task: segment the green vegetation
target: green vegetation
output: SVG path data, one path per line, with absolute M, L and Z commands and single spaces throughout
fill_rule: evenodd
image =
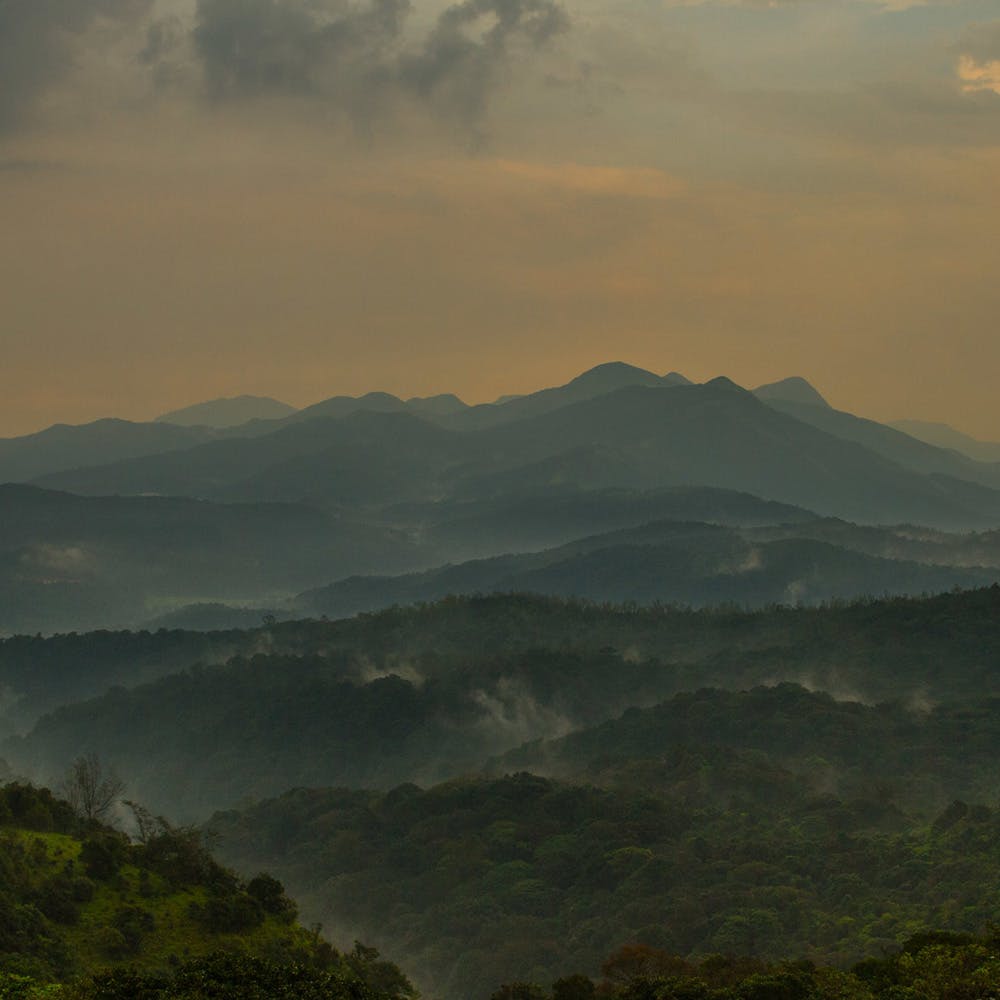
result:
M 16 768 L 40 766 L 59 776 L 79 753 L 96 753 L 125 778 L 131 794 L 184 819 L 245 799 L 210 823 L 222 857 L 243 879 L 209 861 L 194 830 L 154 827 L 137 845 L 62 817 L 61 807 L 29 796 L 3 837 L 11 886 L 12 973 L 43 981 L 97 974 L 102 964 L 135 963 L 151 996 L 183 995 L 180 973 L 216 952 L 347 975 L 353 962 L 378 989 L 365 948 L 342 956 L 290 921 L 291 905 L 263 870 L 287 884 L 307 920 L 356 934 L 408 969 L 433 1000 L 485 1000 L 505 982 L 517 997 L 573 1000 L 601 977 L 600 958 L 632 943 L 676 958 L 668 975 L 705 982 L 683 986 L 689 997 L 774 1000 L 787 994 L 745 991 L 744 981 L 802 974 L 806 998 L 922 999 L 905 970 L 891 983 L 843 971 L 885 956 L 926 928 L 979 936 L 1000 919 L 1000 776 L 1000 587 L 917 600 L 895 599 L 814 608 L 696 611 L 667 606 L 601 605 L 516 595 L 448 600 L 336 622 L 276 622 L 253 632 L 205 637 L 210 656 L 230 642 L 237 655 L 223 665 L 198 667 L 55 712 L 2 750 Z M 191 637 L 168 633 L 13 641 L 9 649 L 47 651 L 53 680 L 92 642 L 89 664 L 117 643 L 155 662 L 157 642 L 183 651 Z M 993 963 L 989 936 L 965 941 L 958 963 L 971 975 Z M 684 997 L 681 983 L 612 986 L 626 1000 Z M 722 982 L 718 955 L 751 956 Z M 958 993 L 947 1000 L 984 1000 L 990 993 Z
M 214 860 L 197 829 L 172 827 L 135 806 L 142 839 L 135 844 L 113 829 L 81 818 L 69 805 L 44 789 L 13 783 L 0 788 L 0 970 L 0 998 L 51 996 L 72 998 L 213 996 L 207 983 L 226 978 L 247 988 L 222 995 L 256 997 L 291 996 L 385 1000 L 415 995 L 406 978 L 373 949 L 358 945 L 349 954 L 340 954 L 314 932 L 296 924 L 297 909 L 277 880 L 265 874 L 244 881 Z M 75 983 L 63 991 L 52 984 Z
M 669 607 L 607 606 L 524 596 L 448 599 L 431 606 L 393 609 L 343 622 L 288 622 L 231 638 L 238 650 L 262 646 L 273 652 L 237 656 L 224 666 L 194 668 L 132 690 L 116 689 L 96 700 L 62 709 L 41 721 L 26 739 L 7 741 L 0 750 L 14 768 L 51 782 L 83 748 L 113 765 L 133 793 L 156 809 L 189 821 L 242 801 L 280 794 L 291 787 L 341 785 L 386 789 L 410 781 L 427 785 L 481 768 L 483 761 L 528 741 L 612 719 L 632 706 L 656 704 L 678 693 L 711 686 L 735 691 L 788 680 L 874 703 L 889 701 L 916 708 L 1000 697 L 1000 587 L 917 600 L 897 599 L 811 609 L 774 608 L 752 613 L 729 609 L 693 611 Z M 71 670 L 71 653 L 92 641 L 86 636 L 51 641 L 60 651 L 50 679 Z M 997 734 L 979 714 L 984 754 L 994 752 Z M 165 650 L 185 634 L 162 633 Z M 150 658 L 157 645 L 155 633 L 144 639 Z M 94 640 L 96 649 L 113 644 L 109 637 Z M 951 795 L 976 795 L 962 785 Z
M 572 969 L 594 974 L 595 958 L 630 940 L 697 960 L 714 953 L 751 955 L 773 963 L 791 955 L 842 967 L 877 955 L 924 927 L 975 933 L 1000 919 L 1000 811 L 972 802 L 997 802 L 997 703 L 916 711 L 897 705 L 867 707 L 786 685 L 738 694 L 704 690 L 558 740 L 524 747 L 493 765 L 498 771 L 523 765 L 564 775 L 559 781 L 524 773 L 449 782 L 425 791 L 407 784 L 387 793 L 300 789 L 243 811 L 218 814 L 211 823 L 227 860 L 243 871 L 266 865 L 291 886 L 309 918 L 346 921 L 413 971 L 432 996 L 486 997 L 492 984 L 520 978 L 546 983 Z
M 630 939 L 691 957 L 719 952 L 778 959 L 791 953 L 822 962 L 847 963 L 875 955 L 923 926 L 975 931 L 1000 918 L 1000 902 L 992 888 L 1000 881 L 1000 815 L 985 807 L 957 803 L 927 824 L 909 823 L 891 806 L 877 802 L 818 799 L 785 809 L 693 810 L 661 798 L 567 786 L 527 775 L 507 779 L 453 783 L 424 792 L 403 787 L 383 797 L 358 791 L 294 792 L 241 814 L 220 814 L 212 825 L 223 834 L 227 857 L 239 866 L 269 862 L 296 891 L 308 913 L 338 915 L 415 971 L 432 995 L 483 996 L 491 984 L 521 976 L 547 983 L 569 968 L 591 971 L 595 957 Z
M 771 964 L 759 959 L 712 955 L 695 963 L 664 951 L 640 945 L 625 945 L 603 962 L 599 984 L 581 973 L 565 976 L 554 982 L 548 991 L 529 981 L 508 982 L 492 994 L 491 1000 L 595 1000 L 597 996 L 622 1000 L 990 1000 L 1000 994 L 1000 939 L 995 932 L 983 937 L 942 932 L 923 932 L 908 939 L 889 956 L 867 960 L 846 971 L 802 961 Z

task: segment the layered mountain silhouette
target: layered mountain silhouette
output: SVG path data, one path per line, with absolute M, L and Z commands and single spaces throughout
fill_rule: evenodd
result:
M 16 438 L 0 439 L 0 482 L 24 482 L 52 473 L 142 456 L 185 449 L 212 439 L 216 435 L 207 427 L 181 427 L 169 424 L 139 423 L 115 419 L 103 419 L 88 424 L 75 426 L 58 424 L 37 433 Z
M 891 461 L 916 472 L 942 475 L 966 480 L 995 488 L 1000 486 L 1000 463 L 974 460 L 963 453 L 948 447 L 939 447 L 893 427 L 859 417 L 832 407 L 802 379 L 790 379 L 784 382 L 754 390 L 754 394 L 779 411 L 842 439 L 855 442 Z
M 586 538 L 547 551 L 484 559 L 396 577 L 354 577 L 299 596 L 295 606 L 303 614 L 343 617 L 391 606 L 435 601 L 450 595 L 527 592 L 604 602 L 673 603 L 700 606 L 734 603 L 743 606 L 810 603 L 868 595 L 917 594 L 988 585 L 1000 579 L 1000 535 L 950 536 L 932 532 L 926 539 L 912 539 L 906 532 L 861 528 L 841 522 L 824 521 L 742 531 L 720 525 L 668 521 Z M 948 565 L 949 558 L 965 559 L 965 566 Z
M 753 390 L 755 396 L 767 402 L 782 402 L 824 407 L 828 409 L 830 405 L 826 400 L 807 380 L 799 376 L 794 376 L 760 386 Z
M 857 427 L 895 437 L 898 432 L 820 407 L 761 400 L 722 377 L 702 385 L 631 385 L 558 406 L 553 400 L 564 392 L 577 392 L 574 383 L 495 407 L 496 412 L 521 407 L 522 417 L 501 422 L 492 410 L 486 426 L 466 426 L 480 408 L 464 409 L 447 418 L 420 416 L 406 410 L 393 412 L 354 409 L 342 416 L 300 420 L 300 413 L 267 434 L 212 441 L 192 448 L 41 477 L 39 485 L 88 494 L 153 493 L 231 500 L 276 500 L 371 509 L 402 502 L 426 502 L 447 497 L 493 497 L 549 489 L 647 489 L 691 485 L 732 489 L 854 520 L 882 522 L 913 521 L 947 527 L 986 527 L 1000 522 L 1000 494 L 983 485 L 993 470 L 962 459 L 900 435 L 900 449 L 921 453 L 904 464 L 878 442 L 853 440 Z M 582 377 L 606 388 L 606 376 L 639 377 L 615 367 Z M 819 427 L 817 413 L 833 417 L 837 426 Z M 528 409 L 541 407 L 541 414 L 523 416 Z
M 152 608 L 203 599 L 261 602 L 270 594 L 285 594 L 301 588 L 302 578 L 311 576 L 317 583 L 328 581 L 331 566 L 350 566 L 365 572 L 379 565 L 398 569 L 423 565 L 399 532 L 333 517 L 329 513 L 299 505 L 209 503 L 185 498 L 125 497 L 83 497 L 25 486 L 0 486 L 0 631 L 54 631 L 140 623 L 149 617 Z
M 963 433 L 944 423 L 910 420 L 893 421 L 889 426 L 908 435 L 940 448 L 948 448 L 979 462 L 1000 462 L 1000 443 L 980 440 Z
M 830 529 L 776 530 L 829 517 L 856 525 L 916 524 L 937 530 L 982 531 L 1000 526 L 1000 468 L 834 408 L 804 379 L 797 376 L 747 391 L 722 376 L 699 385 L 674 372 L 662 376 L 621 362 L 594 367 L 563 385 L 486 405 L 468 406 L 455 395 L 402 399 L 386 393 L 334 397 L 299 411 L 256 397 L 209 401 L 143 425 L 111 419 L 0 442 L 0 479 L 40 488 L 0 497 L 20 525 L 34 506 L 36 520 L 22 537 L 0 531 L 0 583 L 9 599 L 0 629 L 73 627 L 149 620 L 194 603 L 286 610 L 295 594 L 349 577 L 408 572 L 428 573 L 420 580 L 341 583 L 322 610 L 337 614 L 399 600 L 425 600 L 456 589 L 529 589 L 612 600 L 734 601 L 751 604 L 886 592 L 916 592 L 981 582 L 990 574 L 977 568 L 975 552 L 943 543 L 956 559 L 943 559 L 898 542 L 866 547 Z M 764 568 L 736 575 L 676 541 L 608 540 L 595 551 L 560 551 L 597 536 L 663 521 L 775 528 L 771 538 L 739 536 L 737 548 L 756 545 Z M 535 559 L 460 570 L 459 563 L 526 553 Z

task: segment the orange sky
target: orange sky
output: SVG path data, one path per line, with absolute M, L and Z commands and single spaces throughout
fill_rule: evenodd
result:
M 879 419 L 938 418 L 984 438 L 1000 439 L 995 373 L 1000 367 L 1000 93 L 1000 25 L 985 2 L 877 4 L 565 4 L 565 21 L 536 45 L 535 26 L 491 49 L 474 47 L 494 23 L 462 27 L 471 48 L 452 80 L 434 63 L 437 7 L 415 8 L 374 108 L 357 96 L 375 84 L 340 53 L 272 91 L 271 78 L 198 48 L 196 28 L 222 0 L 159 0 L 138 21 L 96 18 L 72 37 L 72 66 L 18 80 L 20 103 L 0 104 L 0 436 L 109 415 L 140 419 L 205 398 L 253 391 L 303 405 L 331 395 L 380 389 L 406 396 L 455 391 L 470 403 L 559 383 L 594 364 L 613 359 L 702 379 L 723 373 L 748 386 L 794 374 L 805 375 L 837 406 Z M 172 42 L 153 69 L 134 54 L 153 24 L 168 24 Z M 225 95 L 207 93 L 208 79 L 225 79 Z M 42 68 L 56 49 L 36 53 Z

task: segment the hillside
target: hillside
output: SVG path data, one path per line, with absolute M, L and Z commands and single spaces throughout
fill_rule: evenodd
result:
M 791 684 L 740 691 L 703 690 L 680 694 L 652 708 L 630 708 L 619 718 L 557 738 L 527 744 L 490 763 L 488 771 L 493 774 L 527 771 L 567 780 L 668 796 L 692 806 L 707 805 L 723 808 L 830 795 L 847 801 L 880 795 L 911 814 L 930 816 L 956 799 L 990 803 L 1000 798 L 1000 778 L 992 761 L 1000 745 L 1000 699 L 986 699 L 940 706 L 885 702 L 875 706 L 841 700 Z
M 530 741 L 611 720 L 631 706 L 652 706 L 681 692 L 712 686 L 735 691 L 786 680 L 868 702 L 895 701 L 920 706 L 1000 698 L 1000 588 L 922 600 L 896 600 L 808 610 L 774 609 L 758 613 L 596 606 L 520 596 L 451 600 L 423 608 L 397 609 L 344 622 L 274 623 L 226 665 L 197 667 L 128 690 L 114 689 L 86 703 L 65 706 L 39 721 L 24 738 L 8 738 L 0 752 L 16 769 L 45 781 L 61 774 L 83 745 L 115 765 L 134 791 L 154 808 L 189 820 L 243 799 L 277 795 L 289 787 L 335 785 L 388 788 L 405 781 L 430 783 L 479 769 L 484 760 Z M 60 663 L 76 671 L 65 641 Z
M 294 605 L 304 613 L 341 617 L 398 604 L 430 602 L 452 594 L 525 592 L 609 602 L 672 603 L 697 607 L 731 603 L 751 608 L 780 603 L 812 603 L 870 595 L 917 594 L 988 585 L 996 581 L 1000 570 L 969 562 L 962 568 L 887 557 L 895 539 L 897 552 L 907 552 L 906 538 L 887 529 L 857 529 L 857 535 L 871 535 L 868 548 L 880 547 L 882 554 L 858 551 L 849 525 L 839 534 L 847 544 L 841 546 L 816 535 L 835 533 L 827 524 L 805 524 L 747 532 L 705 524 L 665 521 L 582 539 L 560 547 L 536 553 L 479 560 L 396 577 L 354 577 L 299 595 Z M 945 559 L 951 542 L 960 553 L 988 550 L 986 565 L 1000 566 L 1000 546 L 977 535 L 979 547 L 968 537 L 930 533 L 935 543 L 911 546 L 914 552 Z
M 220 813 L 210 826 L 221 834 L 225 857 L 239 868 L 267 861 L 299 894 L 306 914 L 351 922 L 410 968 L 423 989 L 444 998 L 490 997 L 498 983 L 514 980 L 547 983 L 575 972 L 596 977 L 600 960 L 623 945 L 641 943 L 692 960 L 716 953 L 774 960 L 791 955 L 821 963 L 843 964 L 882 955 L 920 926 L 976 932 L 1000 916 L 994 895 L 981 890 L 1000 876 L 1000 816 L 988 807 L 955 803 L 927 823 L 913 820 L 885 800 L 781 797 L 719 810 L 704 802 L 570 785 L 522 773 L 493 780 L 465 780 L 427 789 L 404 786 L 387 793 L 299 789 L 239 812 Z M 756 758 L 756 773 L 781 777 L 781 769 L 767 758 Z M 738 760 L 726 772 L 734 786 L 749 770 Z M 762 998 L 811 995 L 762 991 L 747 995 Z M 640 995 L 675 997 L 668 991 Z
M 519 496 L 442 500 L 420 504 L 398 504 L 386 509 L 386 519 L 401 526 L 429 550 L 448 554 L 449 561 L 461 561 L 493 555 L 537 551 L 593 535 L 639 526 L 658 520 L 695 521 L 738 526 L 789 525 L 816 519 L 814 514 L 806 510 L 733 491 L 698 487 L 678 487 L 649 491 L 621 489 L 579 491 L 550 486 Z
M 892 421 L 890 426 L 920 440 L 940 448 L 949 448 L 979 462 L 1000 462 L 1000 443 L 989 441 L 983 441 L 963 433 L 944 423 L 913 420 Z
M 401 570 L 424 564 L 398 532 L 383 527 L 362 525 L 301 504 L 216 504 L 184 498 L 142 497 L 83 497 L 26 486 L 0 486 L 0 632 L 80 630 L 141 623 L 163 608 L 199 600 L 272 601 L 301 590 L 305 581 L 328 582 L 332 567 L 341 566 L 345 572 L 394 567 Z
M 163 975 L 192 966 L 222 954 L 265 960 L 272 971 L 309 967 L 339 990 L 323 996 L 389 998 L 390 991 L 364 993 L 365 968 L 352 967 L 352 953 L 345 957 L 296 922 L 297 908 L 274 878 L 261 874 L 244 881 L 212 859 L 198 830 L 175 828 L 138 810 L 140 838 L 135 842 L 93 819 L 83 819 L 66 803 L 45 790 L 22 784 L 0 786 L 0 864 L 5 875 L 0 890 L 0 962 L 4 974 L 26 976 L 38 982 L 65 982 L 82 977 L 81 988 L 88 997 L 90 985 L 126 965 L 133 976 L 138 972 Z M 376 955 L 366 964 L 377 974 Z M 411 995 L 405 988 L 391 993 L 401 997 Z M 361 984 L 362 992 L 352 992 L 351 982 Z
M 845 440 L 854 442 L 898 465 L 919 473 L 942 475 L 977 483 L 993 488 L 1000 486 L 1000 465 L 995 461 L 975 460 L 954 450 L 926 442 L 918 436 L 913 436 L 895 427 L 885 425 L 834 409 L 828 405 L 776 397 L 761 397 L 772 407 L 798 420 Z
M 137 423 L 115 419 L 105 419 L 81 426 L 56 425 L 37 433 L 16 438 L 0 439 L 0 483 L 23 482 L 62 471 L 193 447 L 214 437 L 207 428 L 185 428 L 167 424 Z

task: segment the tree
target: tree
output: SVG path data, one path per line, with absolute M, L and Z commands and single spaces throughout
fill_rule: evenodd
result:
M 126 785 L 111 768 L 106 769 L 96 754 L 92 753 L 76 758 L 65 777 L 61 789 L 66 799 L 80 816 L 87 820 L 104 821 L 124 791 Z

